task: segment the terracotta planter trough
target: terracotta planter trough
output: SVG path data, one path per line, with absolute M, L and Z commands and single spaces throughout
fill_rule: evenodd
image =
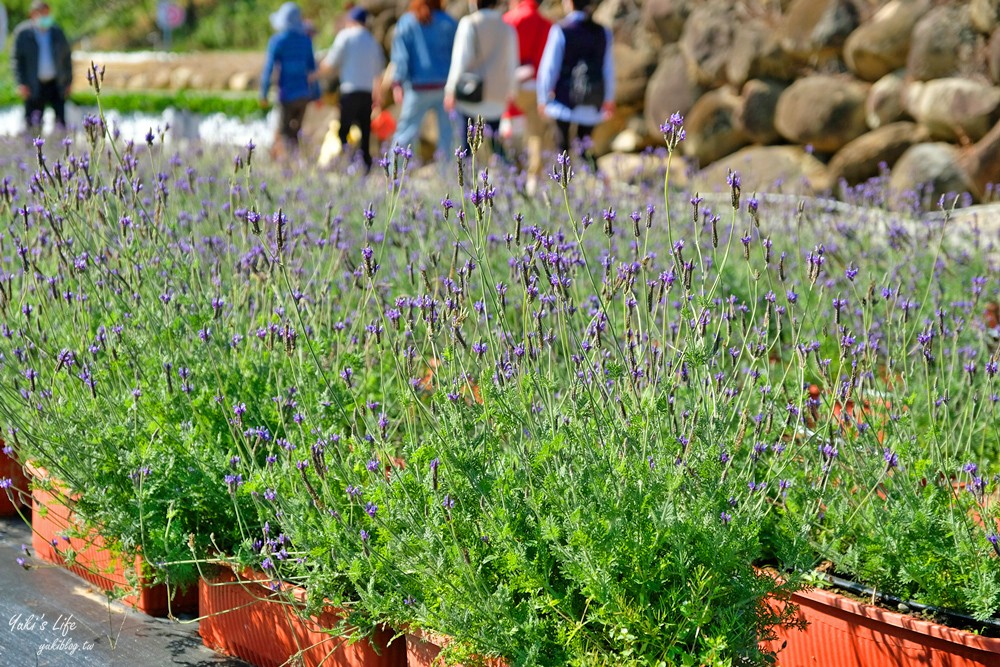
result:
M 7 492 L 0 490 L 0 517 L 9 517 L 18 516 L 20 510 L 31 503 L 27 495 L 28 487 L 28 478 L 22 466 L 14 456 L 6 454 L 2 451 L 5 445 L 4 441 L 0 438 L 0 478 L 11 479 L 11 487 Z
M 32 490 L 32 545 L 36 556 L 48 562 L 63 566 L 107 593 L 119 588 L 131 591 L 121 599 L 124 603 L 152 616 L 165 617 L 172 613 L 197 613 L 198 591 L 194 586 L 182 593 L 177 591 L 171 596 L 166 585 L 160 584 L 151 586 L 143 585 L 144 575 L 143 559 L 137 556 L 130 562 L 107 547 L 102 537 L 92 530 L 83 537 L 68 537 L 67 532 L 77 533 L 82 527 L 72 508 L 74 499 L 62 490 L 56 480 L 50 484 L 51 490 L 36 486 Z M 28 467 L 33 475 L 40 479 L 50 479 L 43 469 Z M 137 592 L 126 577 L 126 570 L 132 571 L 140 586 Z M 73 555 L 72 564 L 67 560 L 71 551 Z
M 322 630 L 336 627 L 343 615 L 335 608 L 326 608 L 319 616 L 308 619 L 301 618 L 289 602 L 286 594 L 274 592 L 268 579 L 256 573 L 244 572 L 238 577 L 231 569 L 221 568 L 216 577 L 199 582 L 200 634 L 205 645 L 215 650 L 247 661 L 258 667 L 277 667 L 288 664 L 314 667 L 404 667 L 406 655 L 402 638 L 390 643 L 394 633 L 388 630 L 378 631 L 371 640 L 362 640 L 351 644 Z M 305 594 L 300 588 L 288 587 L 293 593 L 293 599 L 301 603 Z
M 457 663 L 446 663 L 439 657 L 444 648 L 452 641 L 450 637 L 425 630 L 414 629 L 405 633 L 406 647 L 406 667 L 465 667 Z M 480 663 L 486 667 L 507 667 L 506 662 L 501 659 L 491 658 Z
M 799 615 L 809 623 L 805 631 L 778 628 L 778 638 L 770 645 L 776 650 L 786 641 L 786 647 L 778 653 L 777 667 L 872 667 L 885 665 L 895 667 L 995 667 L 1000 666 L 1000 639 L 985 637 L 862 603 L 827 590 L 814 589 L 794 594 L 791 601 L 799 607 Z

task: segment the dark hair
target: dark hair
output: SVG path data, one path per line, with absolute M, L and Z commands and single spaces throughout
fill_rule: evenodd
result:
M 491 9 L 495 7 L 499 4 L 499 0 L 476 0 L 477 9 Z
M 595 0 L 571 0 L 573 9 L 577 11 L 583 11 L 589 15 L 592 14 L 596 6 Z
M 423 24 L 429 24 L 434 11 L 441 10 L 441 0 L 411 0 L 408 10 L 414 13 L 419 22 Z

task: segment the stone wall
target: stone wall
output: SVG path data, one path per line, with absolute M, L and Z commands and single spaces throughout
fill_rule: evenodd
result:
M 637 72 L 651 70 L 641 102 L 645 135 L 629 137 L 638 145 L 657 138 L 659 124 L 674 110 L 686 115 L 688 137 L 683 152 L 696 165 L 716 177 L 730 166 L 744 170 L 744 188 L 769 189 L 776 178 L 797 190 L 842 192 L 890 169 L 892 186 L 901 192 L 929 182 L 931 199 L 946 191 L 967 190 L 978 200 L 990 195 L 1000 167 L 996 121 L 1000 120 L 1000 0 L 949 2 L 929 0 L 784 0 L 736 2 L 721 0 L 603 0 L 597 15 L 613 22 L 622 46 L 618 75 L 624 84 L 622 105 L 635 105 L 631 92 Z

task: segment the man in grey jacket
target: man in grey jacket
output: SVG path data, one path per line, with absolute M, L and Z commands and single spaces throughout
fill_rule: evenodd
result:
M 40 125 L 45 107 L 51 107 L 55 113 L 57 126 L 65 128 L 65 101 L 71 91 L 72 77 L 72 66 L 70 45 L 63 31 L 54 21 L 48 4 L 42 0 L 35 0 L 30 4 L 29 19 L 17 26 L 12 37 L 11 63 L 19 94 L 25 104 L 25 117 L 28 130 L 35 133 Z

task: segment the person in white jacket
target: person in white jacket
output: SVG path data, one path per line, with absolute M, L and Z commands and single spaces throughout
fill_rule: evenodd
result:
M 445 108 L 450 112 L 458 110 L 464 129 L 470 121 L 482 116 L 492 151 L 505 162 L 509 160 L 500 138 L 499 128 L 501 117 L 517 91 L 516 71 L 519 57 L 517 35 L 514 29 L 503 20 L 503 15 L 495 9 L 498 0 L 472 0 L 473 13 L 460 19 L 456 34 L 449 73 L 445 89 Z M 477 102 L 456 100 L 456 90 L 460 77 L 466 73 L 478 74 L 482 82 L 482 100 Z M 459 132 L 463 150 L 469 150 L 467 131 Z

